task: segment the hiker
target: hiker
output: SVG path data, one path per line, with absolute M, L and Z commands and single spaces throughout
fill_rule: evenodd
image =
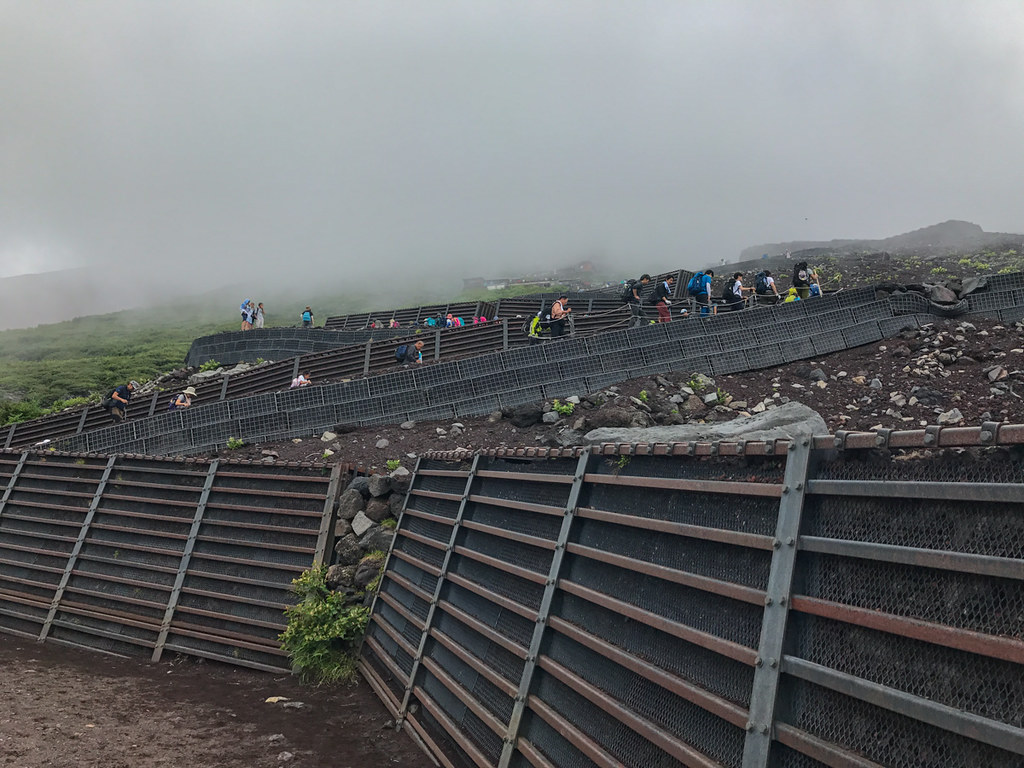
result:
M 780 296 L 774 279 L 770 270 L 766 269 L 758 273 L 755 277 L 755 293 L 759 303 L 773 304 L 779 301 Z
M 715 276 L 712 269 L 708 269 L 702 272 L 698 272 L 693 275 L 687 285 L 687 292 L 694 297 L 696 307 L 700 307 L 700 315 L 716 314 L 716 308 L 711 303 L 712 280 Z
M 168 410 L 173 411 L 183 408 L 187 408 L 191 406 L 192 402 L 191 398 L 197 395 L 195 388 L 190 385 L 170 401 Z
M 314 317 L 311 309 L 308 305 L 301 314 L 302 320 L 302 328 L 308 328 L 313 327 L 314 321 Z
M 400 327 L 399 323 L 395 318 L 391 318 L 389 322 L 389 328 L 392 329 L 396 329 Z
M 252 329 L 253 313 L 253 306 L 252 301 L 247 299 L 240 306 L 240 310 L 242 319 L 241 326 L 241 331 L 247 331 Z
M 674 282 L 674 277 L 669 276 L 656 287 L 654 296 L 655 300 L 655 304 L 659 317 L 659 322 L 670 322 L 672 318 L 669 308 L 671 306 L 672 286 Z
M 786 293 L 782 303 L 789 303 L 797 301 L 800 301 L 800 296 L 799 296 L 797 288 L 791 287 Z
M 257 305 L 251 326 L 255 329 L 262 329 L 264 326 L 264 310 L 263 303 L 261 302 Z
M 638 280 L 628 280 L 625 285 L 621 297 L 622 301 L 630 306 L 631 315 L 630 326 L 635 328 L 643 323 L 642 305 L 642 289 L 650 282 L 651 278 L 649 274 L 644 273 Z
M 743 272 L 735 272 L 731 284 L 727 284 L 722 297 L 724 301 L 726 310 L 731 311 L 738 311 L 744 309 L 744 292 L 750 292 L 752 289 L 744 287 L 742 283 Z
M 297 377 L 293 379 L 291 383 L 290 388 L 297 388 L 306 386 L 312 384 L 311 379 L 300 373 Z
M 811 293 L 810 284 L 818 282 L 818 276 L 808 266 L 808 262 L 804 261 L 795 265 L 792 280 L 792 287 L 796 289 L 799 296 L 803 301 L 810 297 Z
M 125 421 L 128 404 L 134 391 L 140 387 L 136 381 L 132 380 L 126 384 L 120 385 L 112 390 L 101 402 L 101 407 L 109 411 L 114 423 L 120 423 Z
M 551 306 L 549 326 L 551 331 L 551 338 L 557 338 L 563 336 L 566 321 L 571 310 L 568 306 L 568 296 L 563 293 Z
M 406 364 L 415 362 L 420 364 L 423 362 L 422 351 L 424 347 L 424 342 L 420 340 L 411 345 L 403 344 L 398 346 L 395 353 L 396 359 L 399 363 Z

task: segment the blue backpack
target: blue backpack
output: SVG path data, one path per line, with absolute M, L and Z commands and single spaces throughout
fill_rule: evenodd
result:
M 687 284 L 687 292 L 691 295 L 695 295 L 706 292 L 703 289 L 703 282 L 704 272 L 696 272 L 690 279 Z
M 395 357 L 398 362 L 404 362 L 408 350 L 408 346 L 404 344 L 398 346 L 395 352 Z

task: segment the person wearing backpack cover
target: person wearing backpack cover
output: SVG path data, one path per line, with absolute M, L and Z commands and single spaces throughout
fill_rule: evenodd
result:
M 303 312 L 301 316 L 302 320 L 302 328 L 308 328 L 313 327 L 315 321 L 311 309 L 308 305 Z
M 659 317 L 659 322 L 670 322 L 672 318 L 669 308 L 671 306 L 672 286 L 674 282 L 674 277 L 670 276 L 656 286 L 654 296 L 655 304 Z
M 422 352 L 424 345 L 424 341 L 417 341 L 411 345 L 402 344 L 397 347 L 395 353 L 397 363 L 408 364 L 414 362 L 423 363 Z
M 136 381 L 132 380 L 126 384 L 120 385 L 112 390 L 101 402 L 101 407 L 109 412 L 114 423 L 120 423 L 125 420 L 127 408 L 133 392 L 140 387 Z
M 792 287 L 796 289 L 800 298 L 803 300 L 809 299 L 811 292 L 810 287 L 811 283 L 818 283 L 818 276 L 808 267 L 808 263 L 805 261 L 797 264 L 794 268 L 792 283 Z
M 190 407 L 192 403 L 191 398 L 197 395 L 195 387 L 189 386 L 180 393 L 170 400 L 168 411 L 172 411 Z
M 630 327 L 636 327 L 643 323 L 642 304 L 642 289 L 650 282 L 651 278 L 649 274 L 644 273 L 638 280 L 631 280 L 627 281 L 621 296 L 622 301 L 630 306 L 631 316 Z
M 778 303 L 780 296 L 775 281 L 770 270 L 766 269 L 758 272 L 755 278 L 755 293 L 759 303 L 771 304 Z
M 698 272 L 693 275 L 687 285 L 687 292 L 694 297 L 695 303 L 700 310 L 700 315 L 715 314 L 716 308 L 712 306 L 711 301 L 712 280 L 715 276 L 712 268 L 702 272 Z

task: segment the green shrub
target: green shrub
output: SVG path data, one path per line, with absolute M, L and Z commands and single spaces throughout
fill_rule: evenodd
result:
M 205 372 L 215 370 L 221 367 L 220 363 L 215 360 L 211 359 L 203 363 L 199 366 L 199 372 Z
M 386 460 L 386 467 L 389 471 L 393 471 L 397 469 L 401 464 L 401 460 L 397 459 Z
M 352 681 L 356 674 L 355 646 L 365 630 L 369 616 L 369 608 L 361 605 L 346 606 L 342 596 L 329 590 L 326 584 L 327 566 L 316 564 L 291 583 L 300 602 L 285 609 L 289 626 L 278 636 L 282 649 L 288 653 L 294 668 L 305 681 L 320 684 L 327 684 Z
M 575 411 L 575 404 L 569 402 L 563 403 L 559 400 L 555 399 L 552 404 L 552 409 L 562 416 L 569 416 Z
M 394 530 L 397 526 L 397 521 L 393 518 L 388 518 L 383 520 L 380 524 L 382 528 Z
M 229 437 L 226 444 L 227 448 L 231 450 L 241 449 L 245 444 L 243 440 L 239 438 Z
M 648 392 L 644 389 L 638 393 L 638 398 L 641 402 L 646 403 L 648 402 L 649 398 Z

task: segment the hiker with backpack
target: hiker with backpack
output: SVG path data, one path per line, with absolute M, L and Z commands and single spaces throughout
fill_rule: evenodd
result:
M 770 270 L 766 269 L 757 273 L 755 277 L 755 293 L 758 303 L 773 304 L 779 301 L 780 296 L 774 279 Z
M 712 280 L 714 277 L 714 271 L 709 269 L 695 273 L 690 279 L 687 285 L 687 293 L 693 297 L 695 301 L 695 305 L 700 308 L 700 315 L 715 314 L 715 309 L 711 303 Z
M 191 398 L 197 395 L 195 387 L 189 386 L 170 400 L 168 410 L 173 411 L 191 406 L 192 402 Z
M 630 307 L 631 315 L 630 327 L 636 327 L 643 323 L 642 304 L 642 290 L 649 283 L 651 279 L 650 275 L 645 273 L 637 280 L 628 280 L 625 285 L 621 295 L 621 300 Z
M 311 379 L 300 373 L 297 377 L 293 379 L 291 383 L 290 388 L 298 388 L 306 386 L 313 384 L 312 383 Z
M 742 286 L 742 282 L 743 272 L 734 272 L 732 282 L 727 284 L 723 292 L 722 298 L 725 304 L 725 309 L 729 311 L 738 311 L 744 309 L 744 292 L 749 292 L 753 289 Z
M 659 322 L 670 322 L 672 318 L 669 308 L 671 306 L 672 286 L 674 282 L 674 277 L 670 276 L 656 286 L 654 297 L 655 304 L 659 317 Z
M 127 408 L 133 392 L 140 387 L 136 381 L 132 380 L 126 384 L 120 385 L 112 390 L 106 397 L 101 400 L 101 407 L 109 412 L 114 423 L 120 423 L 125 420 Z
M 420 340 L 411 345 L 402 344 L 397 347 L 395 351 L 395 357 L 397 362 L 402 364 L 419 363 L 423 363 L 422 350 L 424 346 L 424 342 Z
M 252 325 L 254 312 L 254 306 L 252 300 L 246 299 L 240 306 L 240 311 L 242 320 L 241 325 L 241 331 L 247 331 L 252 329 Z
M 303 328 L 309 328 L 313 327 L 315 320 L 311 309 L 308 305 L 301 315 Z
M 564 293 L 551 305 L 549 326 L 551 338 L 557 338 L 563 335 L 566 322 L 569 314 L 572 310 L 567 306 L 568 296 Z
M 792 287 L 796 289 L 800 299 L 805 300 L 809 298 L 811 294 L 811 283 L 818 284 L 818 275 L 810 269 L 807 262 L 803 261 L 795 265 L 792 280 Z

